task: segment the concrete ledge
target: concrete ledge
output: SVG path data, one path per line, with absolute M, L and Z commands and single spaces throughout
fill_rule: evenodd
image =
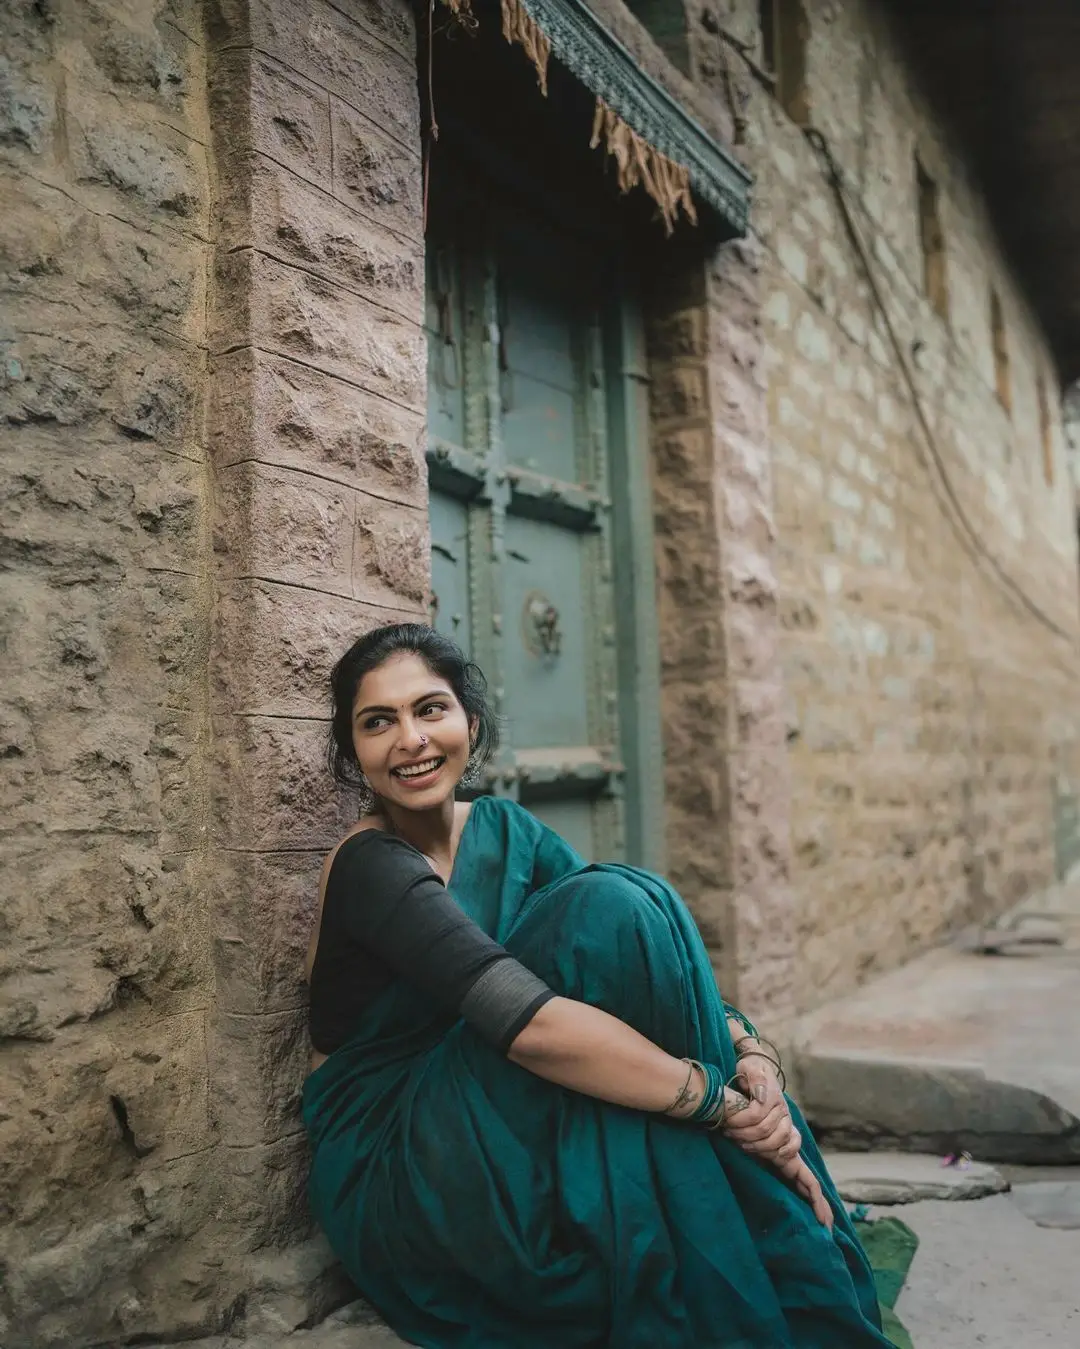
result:
M 939 1154 L 965 1149 L 981 1160 L 1037 1164 L 1066 1164 L 1080 1161 L 1080 1053 L 1074 1033 L 1080 1022 L 1080 950 L 1052 949 L 1015 956 L 978 955 L 941 949 L 802 1019 L 795 1028 L 793 1057 L 797 1096 L 821 1139 L 844 1150 L 888 1149 Z

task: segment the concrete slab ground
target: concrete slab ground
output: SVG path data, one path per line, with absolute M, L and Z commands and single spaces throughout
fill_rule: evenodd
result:
M 926 1202 L 906 1206 L 900 1215 L 918 1233 L 921 1242 L 896 1310 L 919 1349 L 1014 1349 L 1018 1346 L 1063 1349 L 1080 1345 L 1080 1231 L 1049 1230 L 1033 1224 L 1013 1201 L 1020 1188 L 1011 1193 L 968 1203 Z
M 800 1020 L 793 1036 L 797 1094 L 818 1134 L 841 1147 L 880 1147 L 940 1154 L 965 1148 L 980 1160 L 1043 1163 L 1080 1162 L 1080 927 L 1080 885 L 1073 884 L 1036 897 L 1024 908 L 1033 913 L 1052 913 L 1064 938 L 1062 946 L 1015 946 L 1011 954 L 983 955 L 952 947 L 939 949 Z

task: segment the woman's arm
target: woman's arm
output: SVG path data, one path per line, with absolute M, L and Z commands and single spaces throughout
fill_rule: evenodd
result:
M 558 995 L 542 1006 L 511 1043 L 507 1057 L 529 1071 L 556 1084 L 619 1105 L 646 1111 L 664 1112 L 678 1096 L 687 1080 L 687 1064 L 657 1046 L 631 1027 L 601 1009 Z M 690 1099 L 675 1113 L 680 1116 L 692 1114 L 702 1098 L 702 1082 L 691 1079 Z
M 664 1112 L 681 1119 L 692 1115 L 702 1098 L 704 1083 L 697 1071 L 691 1074 L 688 1094 L 673 1108 L 687 1081 L 687 1064 L 658 1047 L 631 1027 L 596 1007 L 558 996 L 543 1004 L 509 1046 L 508 1058 L 529 1071 L 560 1086 L 619 1105 L 643 1111 Z M 758 1080 L 753 1102 L 729 1089 L 726 1094 L 732 1123 L 724 1127 L 745 1150 L 773 1160 L 778 1169 L 810 1205 L 821 1223 L 832 1228 L 832 1212 L 820 1185 L 799 1154 L 801 1140 L 785 1108 L 779 1116 L 770 1095 L 768 1100 Z M 749 1124 L 738 1127 L 744 1114 Z

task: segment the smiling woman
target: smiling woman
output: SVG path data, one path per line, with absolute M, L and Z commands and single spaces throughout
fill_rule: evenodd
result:
M 648 1349 L 714 1345 L 800 1349 L 885 1347 L 869 1266 L 797 1108 L 784 1094 L 779 1056 L 719 994 L 706 950 L 682 900 L 657 876 L 622 865 L 587 865 L 561 838 L 514 802 L 483 796 L 471 806 L 454 799 L 461 778 L 486 766 L 499 741 L 482 674 L 449 639 L 418 625 L 394 625 L 361 637 L 334 669 L 330 767 L 339 781 L 362 787 L 365 814 L 325 863 L 309 957 L 313 1070 L 304 1087 L 304 1116 L 313 1151 L 310 1193 L 316 1215 L 354 1282 L 404 1338 L 421 1346 L 479 1349 Z

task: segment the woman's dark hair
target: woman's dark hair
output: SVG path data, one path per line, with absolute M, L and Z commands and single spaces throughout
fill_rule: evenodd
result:
M 328 764 L 335 781 L 344 786 L 355 786 L 362 781 L 353 741 L 352 716 L 357 690 L 364 677 L 393 656 L 410 652 L 423 660 L 434 673 L 448 682 L 473 727 L 470 769 L 479 772 L 488 764 L 499 745 L 498 720 L 488 701 L 486 679 L 478 666 L 468 660 L 456 643 L 426 625 L 405 623 L 379 627 L 356 640 L 331 671 L 332 718 L 328 741 Z

